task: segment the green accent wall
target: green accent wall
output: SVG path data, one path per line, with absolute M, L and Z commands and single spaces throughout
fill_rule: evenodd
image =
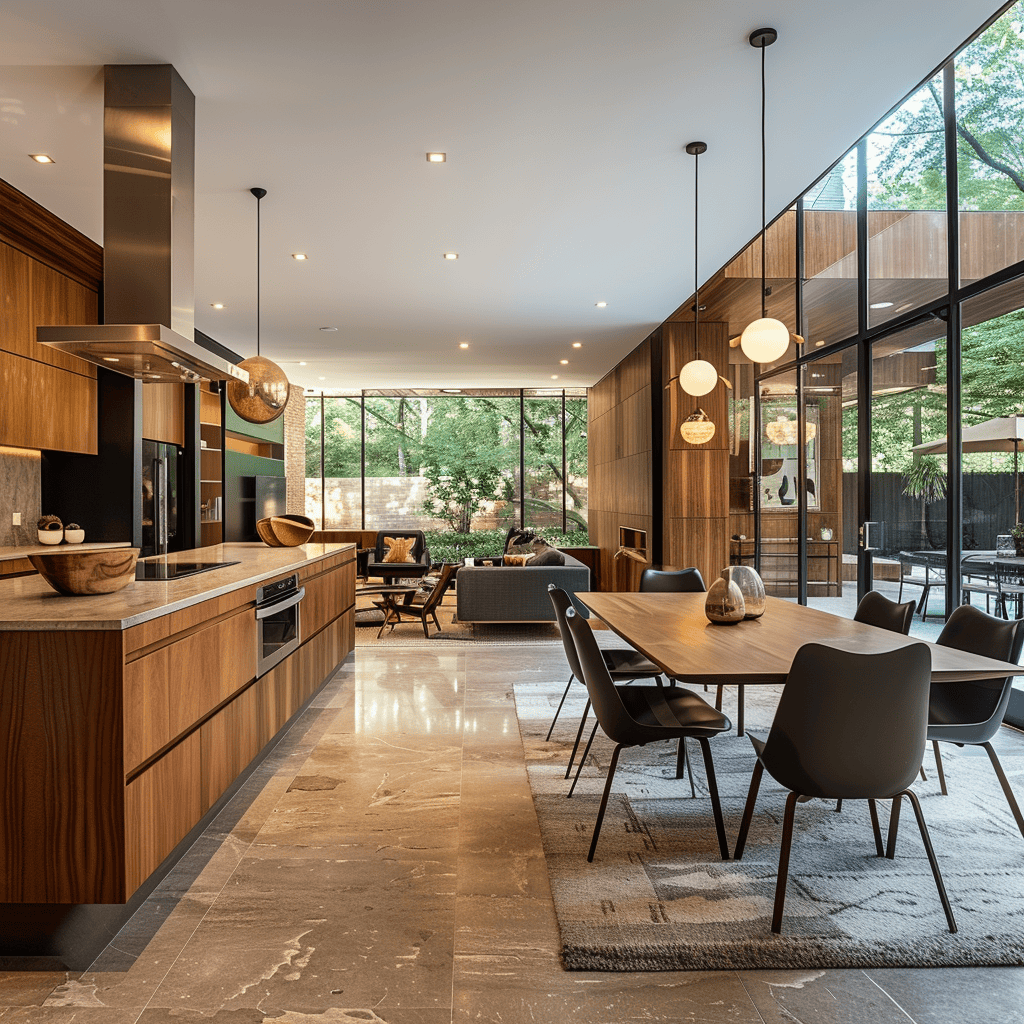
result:
M 254 424 L 240 418 L 230 405 L 230 403 L 225 403 L 226 410 L 225 425 L 228 431 L 256 439 L 284 445 L 284 434 L 285 418 L 282 414 L 275 420 L 267 424 Z M 271 475 L 262 472 L 261 475 Z

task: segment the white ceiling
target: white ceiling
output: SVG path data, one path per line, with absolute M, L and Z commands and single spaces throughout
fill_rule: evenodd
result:
M 263 354 L 279 361 L 294 382 L 310 387 L 574 386 L 591 385 L 692 293 L 692 163 L 682 147 L 697 138 L 710 146 L 701 163 L 701 278 L 707 278 L 759 230 L 759 53 L 746 42 L 750 30 L 771 24 L 780 38 L 768 51 L 768 214 L 780 210 L 997 9 L 997 0 L 728 0 L 359 0 L 0 0 L 0 176 L 102 243 L 102 64 L 171 62 L 196 94 L 196 327 L 244 355 L 255 354 L 255 184 L 268 189 L 263 211 Z M 48 152 L 57 162 L 47 168 L 26 158 L 32 152 Z M 447 164 L 428 165 L 426 151 L 447 151 Z

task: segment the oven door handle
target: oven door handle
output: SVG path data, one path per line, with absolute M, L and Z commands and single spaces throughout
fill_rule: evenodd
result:
M 286 597 L 278 601 L 257 607 L 256 612 L 256 619 L 261 620 L 298 604 L 303 598 L 305 594 L 305 589 L 304 587 Z

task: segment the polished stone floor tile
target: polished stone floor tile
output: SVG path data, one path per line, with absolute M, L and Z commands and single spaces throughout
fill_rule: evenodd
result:
M 17 971 L 0 973 L 0 1007 L 33 1006 L 41 1005 L 44 1001 L 57 986 L 62 985 L 72 978 L 76 978 L 77 974 L 61 971 Z
M 925 971 L 906 969 L 869 969 L 865 973 L 878 985 L 918 1024 L 944 1024 L 955 1021 L 978 1021 L 987 1024 L 1020 1024 L 1024 1019 L 1024 968 L 1008 967 L 966 968 Z

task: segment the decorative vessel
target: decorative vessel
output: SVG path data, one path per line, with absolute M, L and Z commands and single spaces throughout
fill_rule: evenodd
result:
M 831 541 L 834 535 L 831 527 L 826 526 L 822 526 L 820 530 L 820 539 L 823 541 Z
M 115 549 L 76 551 L 65 550 L 29 555 L 32 565 L 53 589 L 65 596 L 108 594 L 122 589 L 135 579 L 135 568 L 139 553 L 139 548 L 117 548 Z
M 743 620 L 745 615 L 745 607 L 743 595 L 736 583 L 721 576 L 712 583 L 705 602 L 705 613 L 710 622 L 714 624 L 735 624 Z
M 758 618 L 764 614 L 766 603 L 766 595 L 763 581 L 757 572 L 752 567 L 744 565 L 728 566 L 722 570 L 721 576 L 735 584 L 742 595 L 745 608 L 745 618 L 750 619 Z
M 64 529 L 64 541 L 69 544 L 78 544 L 83 542 L 85 537 L 85 531 L 77 523 L 70 523 Z
M 271 518 L 265 518 L 257 521 L 256 526 L 257 532 L 261 539 L 269 546 L 275 547 L 282 546 L 273 531 L 271 525 Z
M 282 546 L 297 546 L 307 542 L 315 529 L 315 524 L 313 520 L 305 516 L 293 514 L 271 517 L 270 525 L 273 532 Z
M 37 522 L 37 533 L 39 544 L 54 545 L 60 544 L 63 539 L 63 525 L 59 517 L 51 515 L 44 515 Z

